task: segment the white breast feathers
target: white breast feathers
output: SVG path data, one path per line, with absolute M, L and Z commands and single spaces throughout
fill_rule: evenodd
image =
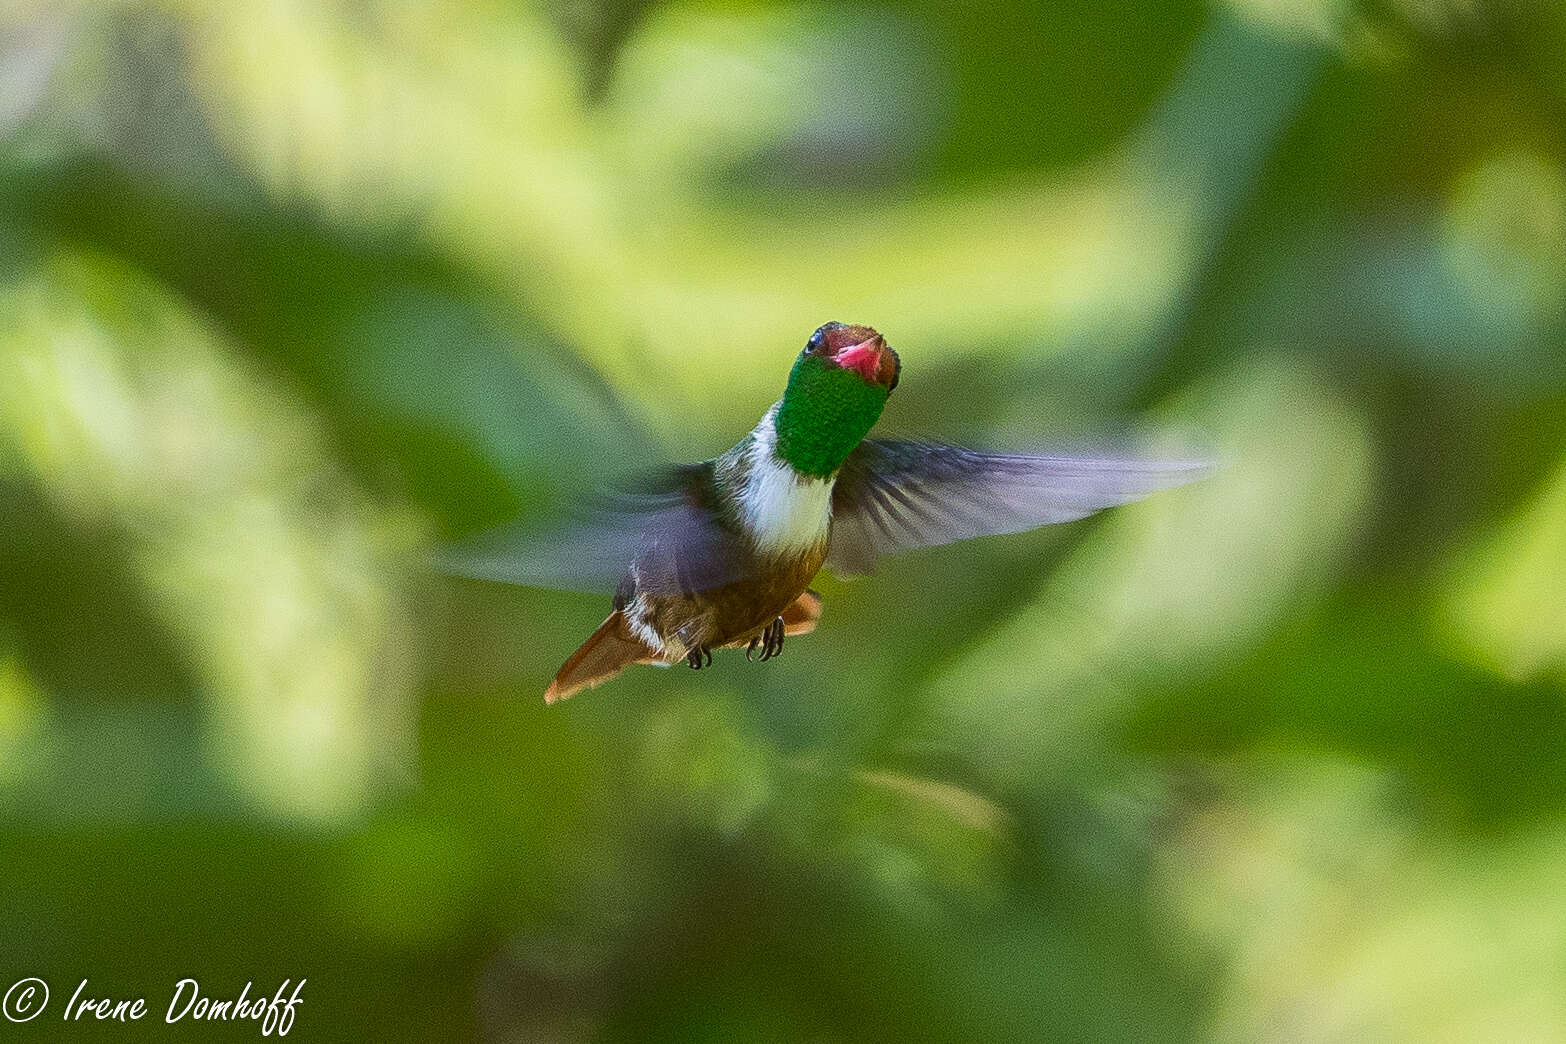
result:
M 824 541 L 829 531 L 833 480 L 803 476 L 778 458 L 774 452 L 776 435 L 773 423 L 774 407 L 755 428 L 749 469 L 740 496 L 739 504 L 744 521 L 761 550 L 776 554 L 802 553 Z

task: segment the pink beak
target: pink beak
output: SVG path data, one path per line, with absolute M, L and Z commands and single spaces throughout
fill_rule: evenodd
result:
M 856 371 L 868 382 L 876 383 L 885 346 L 884 339 L 878 334 L 871 338 L 857 344 L 841 349 L 833 356 L 833 360 L 841 366 Z

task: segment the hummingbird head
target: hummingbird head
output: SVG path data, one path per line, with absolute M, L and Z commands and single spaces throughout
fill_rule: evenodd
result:
M 896 387 L 900 372 L 900 359 L 877 331 L 867 326 L 830 322 L 818 328 L 807 342 L 801 357 L 814 355 L 832 366 L 853 371 L 868 383 L 884 387 L 888 393 Z
M 824 478 L 835 472 L 876 422 L 900 374 L 900 358 L 871 327 L 831 322 L 815 331 L 795 361 L 786 390 L 774 416 L 777 455 L 801 474 Z

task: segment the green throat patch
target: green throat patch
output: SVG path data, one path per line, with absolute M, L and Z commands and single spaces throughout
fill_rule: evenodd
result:
M 858 373 L 834 365 L 817 356 L 802 354 L 795 364 L 775 419 L 777 455 L 801 474 L 825 479 L 840 467 L 850 452 L 860 443 L 879 418 L 889 395 L 886 388 L 866 382 Z

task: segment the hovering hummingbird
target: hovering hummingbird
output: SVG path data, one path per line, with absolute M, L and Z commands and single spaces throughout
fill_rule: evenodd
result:
M 1068 521 L 1200 478 L 1206 462 L 980 452 L 943 444 L 866 438 L 899 381 L 901 359 L 872 327 L 830 322 L 815 330 L 793 364 L 783 396 L 733 448 L 709 461 L 674 467 L 640 490 L 610 497 L 586 517 L 490 560 L 470 559 L 457 570 L 475 576 L 546 586 L 617 585 L 609 617 L 565 662 L 543 695 L 550 704 L 613 678 L 632 663 L 710 665 L 714 648 L 740 648 L 764 661 L 779 654 L 786 638 L 812 632 L 821 614 L 821 597 L 808 587 L 823 565 L 842 575 L 869 572 L 877 556 Z

